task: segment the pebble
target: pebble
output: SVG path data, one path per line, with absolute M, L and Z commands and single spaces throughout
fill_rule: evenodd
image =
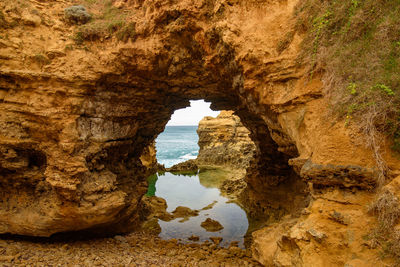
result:
M 124 237 L 120 235 L 117 235 L 113 238 L 116 240 L 122 243 L 126 243 L 127 241 L 128 240 Z
M 215 266 L 262 266 L 253 262 L 249 257 L 243 257 L 246 251 L 234 246 L 230 249 L 220 248 L 213 242 L 205 242 L 201 244 L 181 244 L 176 238 L 168 241 L 158 239 L 151 236 L 140 233 L 133 233 L 123 236 L 118 235 L 113 238 L 109 238 L 75 241 L 53 242 L 6 240 L 0 240 L 0 244 L 4 246 L 4 251 L 2 255 L 0 252 L 0 266 L 65 266 L 66 264 L 70 266 L 147 266 L 151 267 L 158 266 Z
M 199 236 L 193 235 L 192 236 L 188 238 L 188 240 L 193 241 L 199 241 L 200 237 L 199 239 Z
M 219 245 L 220 243 L 223 239 L 222 237 L 210 237 L 210 239 L 214 244 Z

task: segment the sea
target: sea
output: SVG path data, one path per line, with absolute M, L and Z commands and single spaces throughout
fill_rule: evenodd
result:
M 169 221 L 158 220 L 154 229 L 159 229 L 159 236 L 163 239 L 167 239 L 176 238 L 184 242 L 193 242 L 188 239 L 193 235 L 200 237 L 198 242 L 203 242 L 214 236 L 218 236 L 223 238 L 221 245 L 227 247 L 233 241 L 237 241 L 240 247 L 244 247 L 246 233 L 249 227 L 249 221 L 246 213 L 242 207 L 237 203 L 222 195 L 219 188 L 229 175 L 229 171 L 220 169 L 216 170 L 203 170 L 193 174 L 187 175 L 182 175 L 178 173 L 156 173 L 148 178 L 149 184 L 147 195 L 160 197 L 166 200 L 167 204 L 167 211 L 171 212 L 179 206 L 183 206 L 200 212 L 197 216 L 183 219 L 179 218 Z M 198 143 L 197 126 L 167 126 L 164 131 L 156 139 L 157 158 L 158 162 L 168 167 L 187 160 L 196 158 L 199 150 Z M 216 232 L 209 232 L 201 226 L 202 222 L 209 218 L 217 220 L 224 228 Z
M 165 167 L 170 167 L 178 163 L 186 161 L 190 159 L 194 159 L 197 157 L 199 149 L 198 144 L 198 136 L 196 131 L 198 126 L 166 126 L 165 130 L 157 137 L 156 142 L 157 155 L 156 156 L 159 163 L 165 165 Z

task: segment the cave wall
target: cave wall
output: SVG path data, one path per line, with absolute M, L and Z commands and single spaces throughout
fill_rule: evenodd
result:
M 30 23 L 19 4 L 9 1 L 0 3 L 8 26 L 0 28 L 0 34 L 9 36 L 0 42 L 0 233 L 45 236 L 60 232 L 88 229 L 105 232 L 125 232 L 137 226 L 141 196 L 146 192 L 146 169 L 140 160 L 143 151 L 163 130 L 174 110 L 188 106 L 189 100 L 202 99 L 212 102 L 212 108 L 218 110 L 234 110 L 249 131 L 257 149 L 256 156 L 248 170 L 247 181 L 251 189 L 261 193 L 290 179 L 303 179 L 316 185 L 373 188 L 375 184 L 373 155 L 364 146 L 353 141 L 359 134 L 344 126 L 343 122 L 330 120 L 328 100 L 323 93 L 323 86 L 317 74 L 311 81 L 297 61 L 302 34 L 295 31 L 293 40 L 285 51 L 278 52 L 277 45 L 284 35 L 294 29 L 293 10 L 298 1 L 294 0 L 231 1 L 221 0 L 139 1 L 124 2 L 129 19 L 136 22 L 136 37 L 134 41 L 122 42 L 113 37 L 95 41 L 86 41 L 83 46 L 76 46 L 71 35 L 77 26 L 68 24 L 63 16 L 63 9 L 73 4 L 74 1 L 37 3 L 31 3 L 41 16 L 37 23 Z M 399 163 L 388 155 L 391 168 L 398 171 Z M 50 60 L 45 65 L 37 61 L 38 52 Z M 253 202 L 262 208 L 263 199 Z M 76 48 L 65 49 L 71 45 Z

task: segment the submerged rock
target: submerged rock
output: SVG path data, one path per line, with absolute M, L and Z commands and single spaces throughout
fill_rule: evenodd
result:
M 212 209 L 215 205 L 215 204 L 219 202 L 215 200 L 216 201 L 214 201 L 208 205 L 206 206 L 201 209 L 201 210 L 205 211 L 203 210 L 208 210 Z
M 145 196 L 142 200 L 142 207 L 144 216 L 146 221 L 142 224 L 142 228 L 154 228 L 151 222 L 154 218 L 164 221 L 168 222 L 177 218 L 183 218 L 178 222 L 183 222 L 188 221 L 190 217 L 194 217 L 199 215 L 199 210 L 193 210 L 187 207 L 179 206 L 170 214 L 167 210 L 167 204 L 165 199 L 155 196 Z
M 143 210 L 145 214 L 146 219 L 149 220 L 153 218 L 157 218 L 162 220 L 165 221 L 170 221 L 174 219 L 173 215 L 167 212 L 167 204 L 165 199 L 155 196 L 150 197 L 146 196 L 142 198 L 142 200 Z
M 197 216 L 199 215 L 199 211 L 197 210 L 193 210 L 187 207 L 179 206 L 171 213 L 173 214 L 175 218 L 183 218 Z
M 199 241 L 200 237 L 199 239 L 199 236 L 193 235 L 189 237 L 188 240 L 193 241 Z
M 212 232 L 216 232 L 222 230 L 224 227 L 217 221 L 210 218 L 207 218 L 206 220 L 201 223 L 201 227 L 202 227 L 207 230 L 205 231 Z
M 214 244 L 219 245 L 220 243 L 223 239 L 222 237 L 210 237 L 210 239 Z

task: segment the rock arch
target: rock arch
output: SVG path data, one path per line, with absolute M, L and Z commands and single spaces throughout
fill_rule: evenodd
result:
M 254 190 L 264 192 L 267 188 L 280 184 L 289 177 L 297 176 L 324 185 L 353 185 L 370 188 L 374 186 L 372 155 L 363 148 L 352 143 L 347 130 L 341 124 L 328 122 L 325 118 L 327 103 L 318 76 L 311 81 L 304 75 L 303 67 L 296 62 L 302 35 L 296 32 L 292 42 L 282 54 L 277 52 L 276 45 L 284 34 L 292 30 L 292 12 L 297 1 L 159 1 L 127 1 L 136 22 L 137 37 L 134 42 L 122 43 L 112 38 L 101 42 L 88 43 L 89 51 L 77 50 L 59 54 L 45 70 L 27 66 L 19 57 L 4 63 L 0 75 L 0 150 L 0 233 L 46 236 L 59 232 L 84 230 L 121 232 L 135 226 L 139 218 L 140 197 L 146 192 L 145 177 L 146 171 L 139 159 L 144 148 L 150 144 L 163 129 L 174 110 L 188 106 L 189 100 L 202 99 L 212 102 L 212 108 L 234 110 L 251 132 L 258 149 L 256 158 L 248 172 L 248 182 Z M 53 32 L 54 38 L 59 38 L 60 33 Z M 50 26 L 40 25 L 41 30 Z M 307 160 L 307 168 L 302 167 Z

